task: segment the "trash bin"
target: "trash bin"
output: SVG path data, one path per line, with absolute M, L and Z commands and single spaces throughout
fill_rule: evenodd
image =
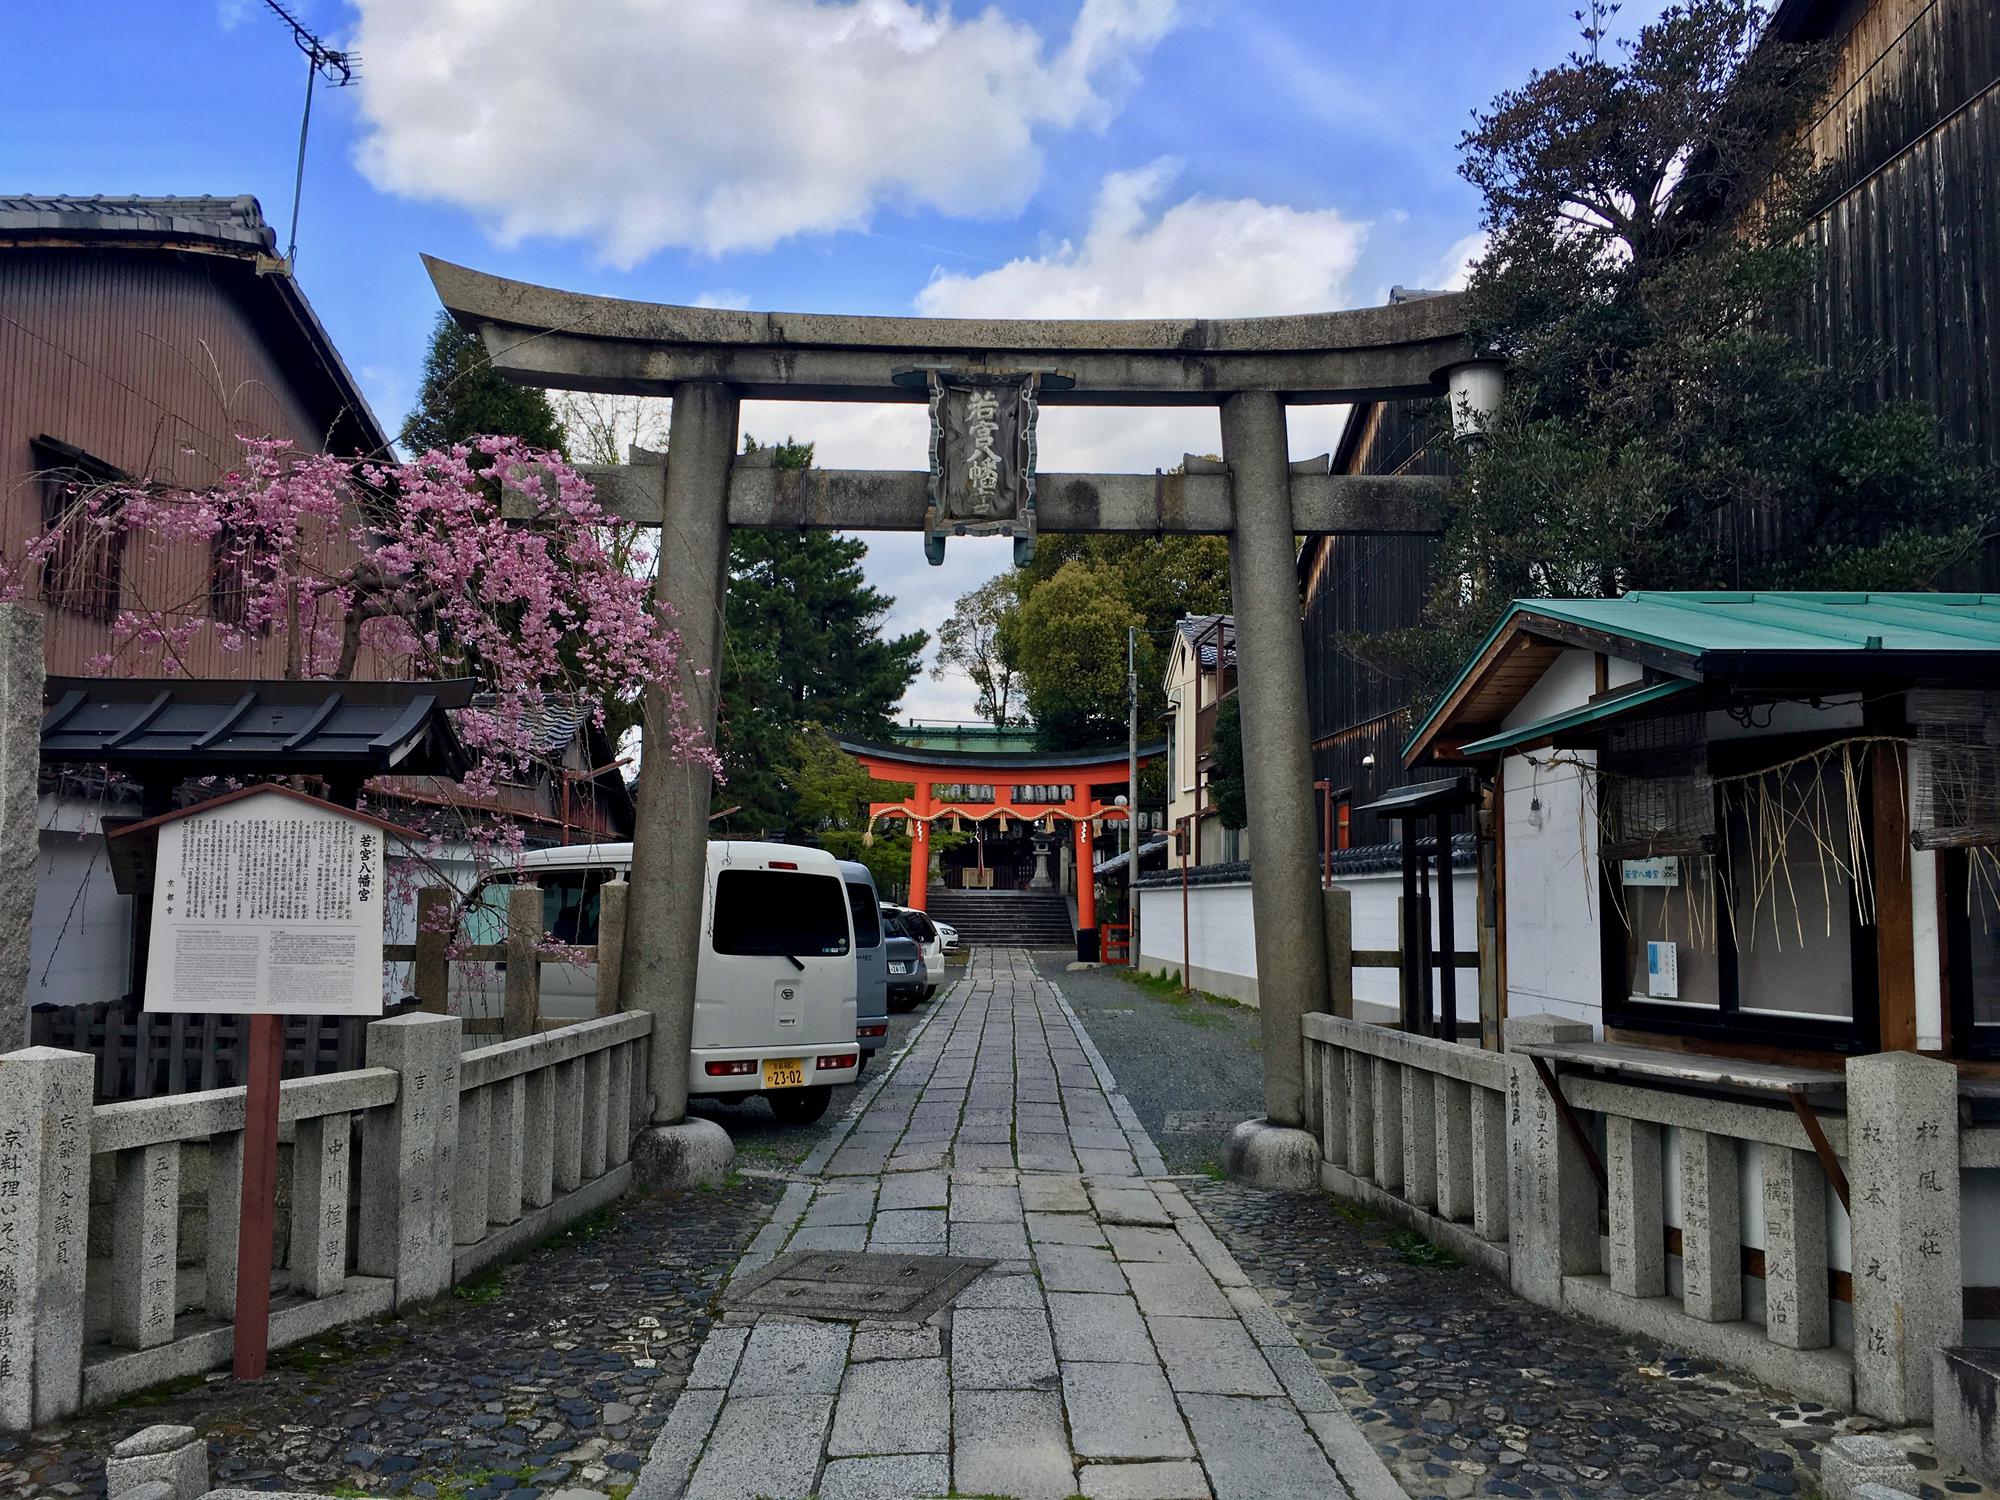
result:
M 1078 962 L 1099 962 L 1100 936 L 1098 929 L 1093 927 L 1076 929 L 1076 948 Z

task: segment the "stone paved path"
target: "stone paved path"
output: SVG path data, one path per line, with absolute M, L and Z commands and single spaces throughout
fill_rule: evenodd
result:
M 1244 1500 L 1396 1500 L 1398 1489 L 1312 1363 L 1165 1173 L 1158 1152 L 1058 992 L 1018 949 L 983 952 L 850 1124 L 811 1157 L 735 1270 L 740 1278 L 788 1251 L 812 1249 L 981 1257 L 995 1262 L 954 1303 L 925 1322 L 833 1322 L 730 1314 L 710 1332 L 631 1500 L 742 1500 L 817 1495 L 823 1500 L 955 1495 Z

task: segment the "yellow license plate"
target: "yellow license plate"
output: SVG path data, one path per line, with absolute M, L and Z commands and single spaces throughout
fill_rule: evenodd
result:
M 763 1083 L 766 1088 L 788 1088 L 805 1086 L 806 1080 L 803 1059 L 766 1059 L 763 1064 Z

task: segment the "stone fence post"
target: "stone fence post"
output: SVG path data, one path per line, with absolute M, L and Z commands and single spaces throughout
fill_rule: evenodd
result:
M 367 1030 L 367 1065 L 392 1069 L 400 1076 L 394 1103 L 366 1112 L 358 1190 L 361 1212 L 358 1269 L 364 1276 L 393 1277 L 398 1310 L 443 1295 L 453 1281 L 453 1194 L 458 1128 L 461 1020 L 456 1017 L 412 1013 L 371 1023 Z
M 80 1405 L 94 1064 L 88 1055 L 35 1046 L 0 1056 L 0 1429 L 19 1432 L 74 1413 Z
M 0 604 L 0 871 L 5 873 L 0 889 L 0 1054 L 21 1046 L 27 1041 L 27 990 L 30 959 L 30 929 L 37 885 L 39 841 L 37 810 L 40 723 L 44 704 L 43 630 L 40 616 L 19 604 Z
M 1933 1368 L 1943 1349 L 1963 1341 L 1960 1176 L 1956 1070 L 1949 1064 L 1903 1051 L 1850 1058 L 1846 1064 L 1850 1177 L 1855 1403 L 1862 1412 L 1897 1425 L 1931 1420 L 1933 1405 Z
M 1598 1269 L 1597 1185 L 1579 1146 L 1570 1135 L 1530 1058 L 1510 1050 L 1523 1045 L 1589 1041 L 1593 1035 L 1590 1025 L 1548 1014 L 1507 1017 L 1504 1036 L 1508 1048 L 1507 1132 L 1509 1147 L 1509 1217 L 1511 1228 L 1511 1277 L 1516 1293 L 1541 1306 L 1561 1308 L 1564 1277 Z

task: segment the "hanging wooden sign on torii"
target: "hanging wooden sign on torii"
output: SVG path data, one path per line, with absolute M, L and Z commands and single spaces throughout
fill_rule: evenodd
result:
M 1294 545 L 1297 534 L 1431 534 L 1443 529 L 1445 481 L 1429 476 L 1335 476 L 1324 459 L 1294 465 L 1287 447 L 1286 406 L 1451 396 L 1487 405 L 1497 390 L 1494 363 L 1468 341 L 1460 296 L 1435 296 L 1353 311 L 1243 319 L 981 320 L 766 313 L 633 302 L 541 288 L 425 258 L 443 306 L 481 339 L 496 371 L 531 386 L 672 398 L 669 453 L 584 471 L 615 514 L 662 529 L 655 593 L 678 611 L 685 713 L 712 732 L 719 688 L 730 527 L 924 532 L 934 562 L 948 535 L 996 531 L 1015 536 L 1018 557 L 1040 532 L 1206 533 L 1229 537 L 1248 801 L 1266 1101 L 1276 1155 L 1304 1118 L 1300 1017 L 1328 993 Z M 932 402 L 934 411 L 955 392 L 1007 388 L 1044 405 L 1218 407 L 1223 460 L 1188 460 L 1176 474 L 1033 474 L 1004 419 L 971 439 L 1024 488 L 988 506 L 961 505 L 936 451 L 911 471 L 778 470 L 767 455 L 736 453 L 741 400 Z M 623 983 L 625 1005 L 653 1012 L 654 1130 L 637 1155 L 669 1179 L 685 1156 L 687 1077 L 711 784 L 705 767 L 677 764 L 641 775 Z

